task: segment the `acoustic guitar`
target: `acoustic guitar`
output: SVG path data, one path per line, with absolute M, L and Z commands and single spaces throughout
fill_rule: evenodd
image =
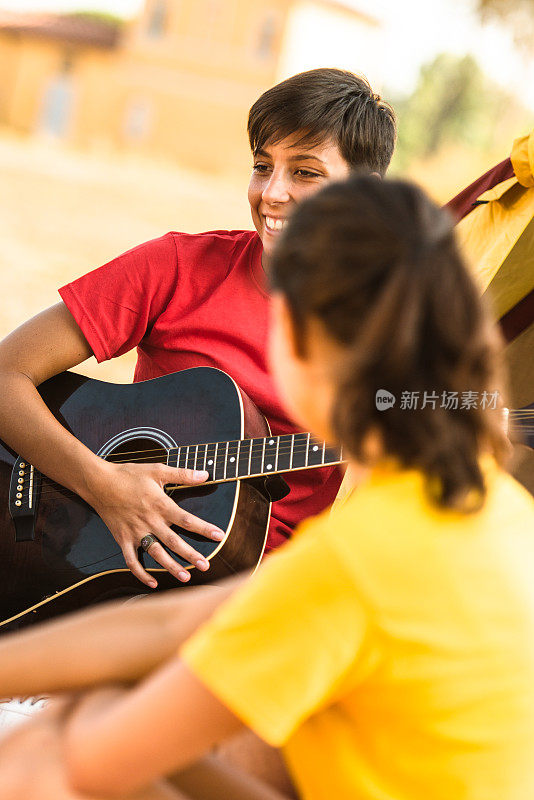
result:
M 136 462 L 162 462 L 172 466 L 208 470 L 209 480 L 197 487 L 166 486 L 166 492 L 183 508 L 227 532 L 223 542 L 214 542 L 173 525 L 173 529 L 211 562 L 207 574 L 191 567 L 190 585 L 216 581 L 237 572 L 254 569 L 263 555 L 272 502 L 287 493 L 287 485 L 279 476 L 283 473 L 341 463 L 341 452 L 330 450 L 307 433 L 272 436 L 266 419 L 226 373 L 216 369 L 200 367 L 129 385 L 119 385 L 90 379 L 73 372 L 64 372 L 40 385 L 39 392 L 57 419 L 91 450 L 106 460 Z M 77 495 L 47 478 L 0 440 L 0 632 L 12 630 L 107 599 L 131 596 L 146 590 L 127 568 L 120 548 L 96 512 Z M 183 586 L 141 549 L 138 556 L 147 571 L 158 574 L 159 590 Z M 187 568 L 191 566 L 167 548 L 168 553 Z

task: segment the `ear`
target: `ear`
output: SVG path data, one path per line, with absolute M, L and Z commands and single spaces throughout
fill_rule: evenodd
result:
M 372 177 L 374 177 L 380 180 L 382 180 L 382 176 L 377 172 L 371 172 L 370 175 Z

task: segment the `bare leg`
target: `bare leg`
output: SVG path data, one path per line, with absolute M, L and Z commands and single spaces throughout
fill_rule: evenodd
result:
M 250 800 L 290 800 L 297 797 L 293 789 L 290 795 L 281 792 L 268 783 L 262 781 L 253 775 L 248 774 L 223 761 L 216 754 L 204 758 L 196 764 L 169 778 L 169 783 L 189 800 Z
M 169 784 L 166 782 L 156 784 L 143 790 L 138 793 L 123 798 L 120 800 L 190 800 L 184 795 L 175 789 Z M 90 798 L 82 797 L 81 796 L 75 800 L 91 800 Z M 99 798 L 99 800 L 105 800 L 105 798 Z
M 252 776 L 286 796 L 290 798 L 298 798 L 297 794 L 282 757 L 280 751 L 268 745 L 249 729 L 218 746 L 214 754 L 222 763 L 232 767 L 245 774 Z

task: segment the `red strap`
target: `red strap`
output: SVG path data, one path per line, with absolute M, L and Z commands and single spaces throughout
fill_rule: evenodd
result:
M 511 342 L 530 326 L 534 321 L 534 289 L 514 306 L 499 320 L 504 337 L 507 342 Z
M 503 181 L 513 177 L 514 173 L 510 157 L 507 158 L 486 172 L 447 203 L 444 207 L 450 211 L 457 222 L 471 212 L 476 205 L 478 197 Z M 504 338 L 508 343 L 516 338 L 534 322 L 534 289 L 499 319 Z
M 444 207 L 450 211 L 457 223 L 459 221 L 475 208 L 476 201 L 481 194 L 497 185 L 503 181 L 513 177 L 514 175 L 511 159 L 509 157 L 490 169 L 484 174 L 464 189 L 447 203 Z

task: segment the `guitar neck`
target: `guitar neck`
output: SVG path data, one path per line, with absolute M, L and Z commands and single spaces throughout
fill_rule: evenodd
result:
M 169 466 L 208 471 L 209 475 L 207 482 L 218 482 L 287 472 L 342 463 L 342 448 L 327 448 L 325 443 L 314 439 L 310 433 L 297 433 L 278 436 L 185 446 L 169 449 Z

